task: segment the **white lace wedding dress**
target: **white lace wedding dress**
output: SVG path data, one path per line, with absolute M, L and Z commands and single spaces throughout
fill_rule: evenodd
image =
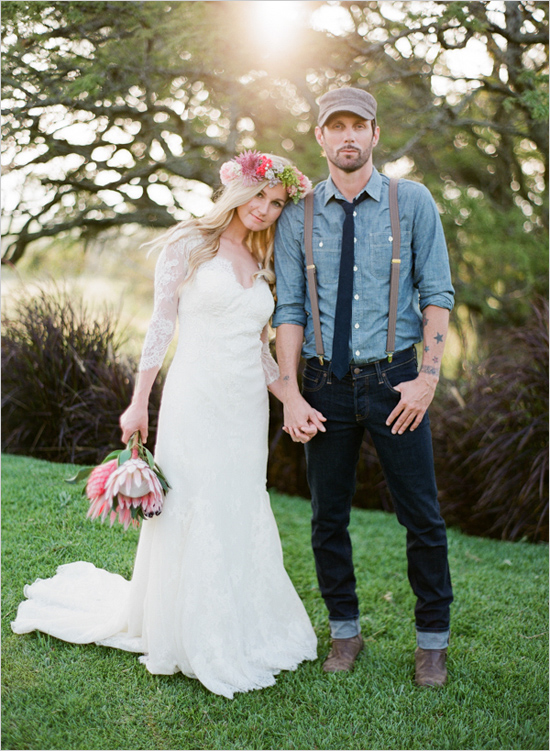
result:
M 158 260 L 155 281 L 155 309 L 144 347 L 141 370 L 161 364 L 179 316 L 180 326 L 177 350 L 165 382 L 155 455 L 172 487 L 166 497 L 163 514 L 143 523 L 131 582 L 83 561 L 60 566 L 54 578 L 36 581 L 25 589 L 26 601 L 22 602 L 12 628 L 18 634 L 37 629 L 69 642 L 101 644 L 144 654 L 140 659 L 152 674 L 172 674 L 178 671 L 200 680 L 211 692 L 232 698 L 234 693 L 273 685 L 277 672 L 295 669 L 301 661 L 316 658 L 316 638 L 305 610 L 283 566 L 281 546 L 266 487 L 268 404 L 266 380 L 274 380 L 276 366 L 259 337 L 274 308 L 269 285 L 259 276 L 248 289 L 238 282 L 230 261 L 218 256 L 200 266 L 193 280 L 180 287 L 186 271 L 189 239 L 165 247 Z

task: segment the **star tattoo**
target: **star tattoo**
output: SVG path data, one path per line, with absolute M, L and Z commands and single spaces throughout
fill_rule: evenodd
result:
M 424 349 L 425 352 L 429 352 L 430 349 L 429 346 L 426 346 Z
M 433 357 L 432 360 L 434 363 L 438 363 L 439 362 L 439 358 L 437 357 Z
M 443 337 L 440 333 L 436 333 L 438 334 L 433 338 L 437 341 L 436 342 L 440 343 L 443 341 Z

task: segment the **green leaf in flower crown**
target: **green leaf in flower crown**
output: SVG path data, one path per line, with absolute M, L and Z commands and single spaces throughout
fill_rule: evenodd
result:
M 122 465 L 122 464 L 132 458 L 132 452 L 130 449 L 126 449 L 122 451 L 121 451 L 118 458 L 118 466 Z
M 104 464 L 118 457 L 122 451 L 121 449 L 110 452 L 104 459 L 103 458 L 102 464 Z
M 132 506 L 130 512 L 131 510 L 131 515 L 132 519 L 136 519 L 139 517 L 139 513 L 140 509 L 137 507 Z
M 76 483 L 88 478 L 92 471 L 93 471 L 94 467 L 85 467 L 78 471 L 78 472 L 74 477 L 65 479 L 65 482 L 72 484 L 76 484 Z
M 145 448 L 145 453 L 149 466 L 151 469 L 155 469 L 155 463 L 154 458 L 152 454 L 149 450 Z

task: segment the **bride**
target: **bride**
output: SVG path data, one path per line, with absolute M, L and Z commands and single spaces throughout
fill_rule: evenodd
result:
M 275 307 L 269 285 L 275 281 L 271 263 L 275 223 L 288 199 L 298 201 L 310 187 L 309 180 L 284 158 L 246 151 L 223 165 L 220 172 L 224 189 L 208 216 L 180 223 L 161 238 L 162 247 L 155 273 L 155 307 L 145 340 L 133 400 L 120 419 L 124 443 L 136 430 L 148 438 L 148 398 L 179 319 L 178 346 L 163 389 L 155 457 L 171 485 L 161 515 L 143 522 L 131 581 L 82 561 L 58 567 L 55 577 L 28 585 L 12 629 L 19 634 L 37 629 L 69 642 L 99 644 L 136 652 L 151 674 L 172 674 L 179 671 L 202 682 L 210 691 L 231 698 L 237 692 L 270 686 L 281 670 L 294 670 L 301 661 L 316 659 L 316 638 L 305 610 L 283 566 L 281 546 L 266 487 L 268 411 L 267 385 L 276 397 L 280 392 L 279 373 L 268 346 L 267 323 Z

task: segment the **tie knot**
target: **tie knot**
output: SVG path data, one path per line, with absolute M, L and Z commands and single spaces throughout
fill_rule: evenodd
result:
M 360 196 L 353 200 L 353 202 L 349 202 L 344 199 L 340 199 L 336 198 L 335 200 L 343 206 L 346 215 L 352 215 L 357 205 L 368 198 L 368 194 L 364 191 Z

